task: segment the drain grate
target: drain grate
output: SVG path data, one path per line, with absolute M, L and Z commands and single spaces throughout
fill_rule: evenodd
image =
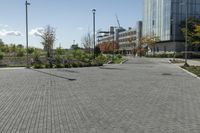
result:
M 162 75 L 167 76 L 173 75 L 170 73 L 162 73 Z

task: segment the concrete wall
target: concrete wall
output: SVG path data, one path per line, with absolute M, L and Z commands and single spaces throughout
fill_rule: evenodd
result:
M 180 52 L 184 51 L 185 47 L 184 48 L 185 44 L 184 42 L 174 42 L 176 43 L 172 42 L 160 42 L 162 43 L 158 43 L 156 46 L 155 50 L 158 52 Z

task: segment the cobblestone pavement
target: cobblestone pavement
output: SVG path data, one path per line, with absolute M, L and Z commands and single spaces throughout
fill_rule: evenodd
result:
M 131 59 L 122 65 L 107 65 L 103 67 L 98 67 L 74 69 L 33 70 L 23 69 L 0 70 L 0 133 L 200 133 L 200 81 L 173 65 L 168 64 L 165 60 L 155 59 Z

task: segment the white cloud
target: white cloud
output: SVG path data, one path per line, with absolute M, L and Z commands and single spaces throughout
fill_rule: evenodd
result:
M 4 29 L 2 30 L 0 30 L 0 36 L 22 36 L 22 33 L 19 31 L 8 31 Z
M 43 27 L 39 27 L 39 28 L 32 29 L 29 33 L 29 35 L 36 36 L 41 36 L 43 34 L 44 30 L 44 28 Z
M 82 27 L 77 27 L 76 29 L 80 31 L 84 30 L 84 28 Z
M 9 26 L 6 24 L 0 24 L 0 27 L 7 28 Z

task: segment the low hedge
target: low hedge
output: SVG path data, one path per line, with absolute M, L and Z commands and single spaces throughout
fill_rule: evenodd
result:
M 45 65 L 41 64 L 34 64 L 33 67 L 35 69 L 40 69 L 45 68 Z
M 2 60 L 4 56 L 3 52 L 0 51 L 0 60 Z
M 178 53 L 172 54 L 174 53 L 165 53 L 161 54 L 157 54 L 153 55 L 152 54 L 144 56 L 146 57 L 161 58 L 175 58 L 173 57 L 178 58 L 185 58 L 185 54 L 183 53 Z M 200 52 L 199 54 L 197 53 L 188 53 L 188 58 L 194 59 L 199 58 L 200 58 Z
M 54 68 L 73 68 L 88 67 L 99 66 L 103 66 L 103 63 L 99 63 L 94 61 L 90 63 L 78 62 L 70 63 L 62 64 L 58 64 L 54 65 L 53 69 Z M 49 64 L 33 64 L 33 68 L 36 69 L 50 68 Z

